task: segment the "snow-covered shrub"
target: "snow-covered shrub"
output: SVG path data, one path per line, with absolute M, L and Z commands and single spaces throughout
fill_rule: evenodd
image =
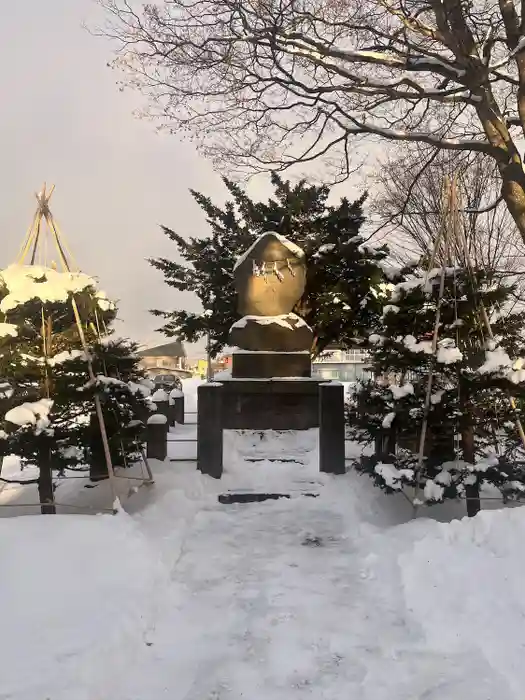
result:
M 381 330 L 369 338 L 370 365 L 375 378 L 358 389 L 354 402 L 348 406 L 349 430 L 356 440 L 375 443 L 375 456 L 362 458 L 356 466 L 361 471 L 370 475 L 376 484 L 389 493 L 403 489 L 412 497 L 427 503 L 440 502 L 447 498 L 466 497 L 471 515 L 476 510 L 480 487 L 488 483 L 498 487 L 506 497 L 521 496 L 525 489 L 524 454 L 516 423 L 521 413 L 520 405 L 525 397 L 525 375 L 520 358 L 525 356 L 524 338 L 525 314 L 521 311 L 504 311 L 514 290 L 512 285 L 496 284 L 484 272 L 450 268 L 445 271 L 443 300 L 438 303 L 441 278 L 441 269 L 418 274 L 395 286 L 384 310 Z M 421 433 L 424 420 L 427 391 L 429 395 L 423 467 L 418 469 Z M 433 352 L 433 336 L 438 306 L 440 315 L 436 352 Z M 483 320 L 483 306 L 490 320 L 494 338 L 490 338 Z M 513 408 L 510 396 L 517 397 L 517 407 Z
M 115 318 L 116 308 L 97 287 L 94 279 L 82 273 L 59 272 L 47 267 L 12 265 L 0 273 L 0 429 L 4 437 L 0 442 L 0 454 L 17 454 L 24 463 L 38 464 L 48 475 L 48 491 L 50 487 L 49 473 L 103 460 L 100 427 L 95 419 L 94 398 L 96 392 L 100 396 L 114 463 L 124 465 L 133 459 L 137 451 L 136 442 L 140 428 L 136 422 L 132 431 L 128 427 L 140 413 L 145 397 L 134 389 L 142 378 L 134 344 L 124 340 L 112 340 L 107 332 Z M 87 357 L 77 325 L 73 300 L 76 304 L 88 350 L 97 380 L 89 380 Z M 107 336 L 100 342 L 101 334 Z

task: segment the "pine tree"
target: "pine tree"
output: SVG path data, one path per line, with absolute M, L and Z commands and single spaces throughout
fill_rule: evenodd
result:
M 233 277 L 234 263 L 262 233 L 271 230 L 285 236 L 305 250 L 308 273 L 305 294 L 295 309 L 314 330 L 314 353 L 320 353 L 333 342 L 346 346 L 361 338 L 378 317 L 380 296 L 386 279 L 382 267 L 388 253 L 384 246 L 375 250 L 365 247 L 358 233 L 363 220 L 362 208 L 364 197 L 351 204 L 345 197 L 336 205 L 328 205 L 330 187 L 309 185 L 302 181 L 294 186 L 274 174 L 271 179 L 276 193 L 268 202 L 254 202 L 239 186 L 224 178 L 224 183 L 232 197 L 221 209 L 207 197 L 192 190 L 192 195 L 205 213 L 212 232 L 207 238 L 187 238 L 164 226 L 163 231 L 176 245 L 182 264 L 163 258 L 150 260 L 151 264 L 163 273 L 167 284 L 176 289 L 196 293 L 205 313 L 197 314 L 181 309 L 172 312 L 152 311 L 167 321 L 160 331 L 188 342 L 195 342 L 209 333 L 211 353 L 216 356 L 227 344 L 229 329 L 238 318 Z
M 525 490 L 524 452 L 516 426 L 525 398 L 525 374 L 516 358 L 525 357 L 523 333 L 525 312 L 507 309 L 516 287 L 494 279 L 481 270 L 469 271 L 449 267 L 443 279 L 444 289 L 440 304 L 441 270 L 436 269 L 427 275 L 420 270 L 394 288 L 390 303 L 384 306 L 381 332 L 369 336 L 372 371 L 374 378 L 359 388 L 349 410 L 349 430 L 360 443 L 375 443 L 375 456 L 362 458 L 356 467 L 373 478 L 375 484 L 389 493 L 403 490 L 418 502 L 435 503 L 449 498 L 466 497 L 468 515 L 474 515 L 479 508 L 479 489 L 488 484 L 499 488 L 506 498 L 520 496 Z M 424 416 L 429 374 L 433 370 L 423 464 L 418 472 L 419 444 Z M 433 354 L 433 335 L 438 305 L 440 314 L 437 354 Z M 483 322 L 483 306 L 491 322 L 494 338 L 490 338 Z M 516 396 L 518 409 L 512 407 L 509 396 Z
M 67 468 L 74 469 L 103 460 L 99 425 L 94 418 L 94 395 L 100 394 L 114 464 L 124 466 L 135 459 L 140 428 L 138 418 L 144 414 L 145 392 L 138 383 L 142 378 L 134 343 L 108 338 L 101 343 L 101 335 L 107 335 L 116 314 L 115 306 L 97 289 L 93 279 L 80 273 L 61 273 L 46 267 L 13 265 L 0 273 L 0 311 L 5 319 L 0 324 L 0 376 L 3 380 L 0 396 L 1 433 L 0 455 L 15 454 L 23 464 L 37 464 L 40 468 L 38 484 L 42 504 L 52 502 L 53 472 L 60 474 Z M 85 339 L 97 378 L 95 382 L 89 381 L 87 359 L 74 312 L 73 299 L 76 303 Z M 43 505 L 43 512 L 53 512 L 53 505 Z M 97 473 L 104 475 L 105 467 L 103 461 Z

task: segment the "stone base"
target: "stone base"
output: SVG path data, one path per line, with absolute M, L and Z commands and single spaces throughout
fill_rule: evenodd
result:
M 309 353 L 248 352 L 234 353 L 232 357 L 232 377 L 246 379 L 264 379 L 298 377 L 307 378 L 311 377 L 311 358 Z
M 319 427 L 319 381 L 310 379 L 300 380 L 233 380 L 221 380 L 222 408 L 221 422 L 224 429 L 267 430 L 305 430 Z
M 343 386 L 315 380 L 237 380 L 232 379 L 198 386 L 197 459 L 199 471 L 220 480 L 223 470 L 223 429 L 264 431 L 269 430 L 305 430 L 319 427 L 319 469 L 325 473 L 341 474 L 345 473 L 345 431 Z
M 312 345 L 313 335 L 312 329 L 296 314 L 290 313 L 275 317 L 259 316 L 248 316 L 244 317 L 232 325 L 229 334 L 229 345 L 250 351 L 293 352 L 310 351 Z

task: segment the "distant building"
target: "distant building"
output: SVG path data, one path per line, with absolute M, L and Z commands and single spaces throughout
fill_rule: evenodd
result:
M 200 358 L 202 359 L 198 359 L 195 371 L 196 371 L 197 376 L 198 376 L 203 379 L 207 377 L 208 367 L 208 363 L 207 359 L 206 359 Z
M 372 375 L 367 369 L 368 357 L 366 353 L 359 349 L 345 350 L 330 348 L 312 362 L 312 376 L 327 380 L 334 380 L 344 382 L 354 382 Z M 231 371 L 232 357 L 229 353 L 216 358 L 212 363 L 212 373 Z M 193 374 L 205 378 L 207 374 L 207 359 L 199 359 L 190 363 Z
M 168 343 L 137 352 L 140 359 L 140 365 L 149 375 L 154 376 L 158 374 L 172 373 L 182 377 L 191 376 L 191 372 L 186 369 L 186 354 L 183 344 L 178 341 Z
M 348 350 L 330 349 L 314 360 L 312 366 L 312 375 L 319 378 L 344 382 L 354 382 L 369 377 L 371 373 L 366 370 L 368 359 L 367 355 L 364 351 L 357 349 Z

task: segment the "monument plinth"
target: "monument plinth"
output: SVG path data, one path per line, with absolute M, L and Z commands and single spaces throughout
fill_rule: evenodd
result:
M 242 317 L 230 328 L 229 343 L 235 348 L 232 355 L 232 378 L 201 386 L 198 391 L 198 469 L 218 479 L 222 473 L 222 429 L 257 430 L 304 430 L 331 425 L 330 439 L 320 441 L 320 470 L 335 473 L 344 473 L 344 419 L 342 387 L 311 378 L 311 352 L 313 331 L 294 310 L 304 293 L 307 274 L 304 251 L 295 244 L 276 233 L 268 232 L 259 237 L 238 261 L 234 269 L 235 286 L 238 296 L 238 310 Z

